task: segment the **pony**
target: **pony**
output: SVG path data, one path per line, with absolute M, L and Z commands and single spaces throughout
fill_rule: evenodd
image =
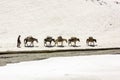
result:
M 73 41 L 75 47 L 76 45 L 77 40 L 79 43 L 80 41 L 80 39 L 76 37 L 70 37 L 72 38 L 68 39 L 68 45 L 70 45 L 70 43 L 72 47 L 72 44 L 71 44 Z
M 94 43 L 98 41 L 92 37 L 89 37 L 86 41 L 87 45 L 90 46 L 94 46 Z
M 67 39 L 62 38 L 62 36 L 60 36 L 55 40 L 55 44 L 58 46 L 59 41 L 61 44 L 60 46 L 64 46 L 63 45 L 64 40 L 67 44 Z
M 54 42 L 55 44 L 55 39 L 51 38 L 53 37 L 47 36 L 44 40 L 44 46 L 47 46 L 47 42 L 49 42 L 50 47 L 51 45 L 51 43 Z
M 25 38 L 24 41 L 24 46 L 34 46 L 33 42 L 36 41 L 38 44 L 38 39 L 31 37 L 33 36 L 29 36 Z M 28 42 L 30 42 L 30 45 L 28 45 Z

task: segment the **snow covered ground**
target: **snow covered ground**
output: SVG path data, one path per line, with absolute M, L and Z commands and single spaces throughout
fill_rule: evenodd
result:
M 10 49 L 16 50 L 16 42 L 18 35 L 21 35 L 22 44 L 22 48 L 20 49 L 28 49 L 23 47 L 23 39 L 28 36 L 31 35 L 39 40 L 39 44 L 35 43 L 36 46 L 40 46 L 36 48 L 39 49 L 44 48 L 43 43 L 43 39 L 47 36 L 51 36 L 56 39 L 60 35 L 68 39 L 73 36 L 80 38 L 81 42 L 76 44 L 80 45 L 80 48 L 87 48 L 86 42 L 85 42 L 88 37 L 92 36 L 98 40 L 96 48 L 107 47 L 120 47 L 120 43 L 119 45 L 120 39 L 120 13 L 120 1 L 118 0 L 51 0 L 4 0 L 0 0 L 0 50 L 12 50 Z M 64 45 L 69 48 L 67 44 L 65 42 Z
M 120 59 L 120 55 L 94 55 L 90 56 L 81 56 L 67 57 L 63 57 L 51 58 L 44 60 L 37 61 L 23 62 L 15 64 L 8 64 L 8 65 L 4 67 L 0 67 L 0 79 L 5 80 L 120 80 L 120 62 L 119 64 Z

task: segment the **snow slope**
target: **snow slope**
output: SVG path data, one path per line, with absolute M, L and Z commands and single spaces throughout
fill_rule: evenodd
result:
M 8 64 L 7 66 L 1 67 L 0 68 L 0 79 L 5 80 L 120 80 L 120 62 L 119 64 L 120 59 L 120 55 L 94 55 L 90 56 L 84 56 L 66 57 L 62 57 L 52 58 L 44 60 L 36 61 L 25 62 L 14 64 Z
M 16 47 L 16 40 L 19 34 L 23 37 L 21 39 L 23 42 L 23 39 L 27 36 L 31 35 L 39 39 L 39 44 L 35 44 L 42 48 L 43 46 L 43 39 L 47 36 L 52 36 L 55 38 L 60 35 L 61 35 L 65 38 L 70 38 L 71 36 L 75 36 L 80 37 L 81 41 L 79 45 L 81 45 L 81 47 L 87 47 L 85 41 L 89 36 L 92 36 L 98 40 L 97 47 L 120 47 L 119 43 L 120 41 L 120 34 L 119 36 L 120 30 L 120 5 L 120 1 L 118 0 L 0 0 L 0 47 L 3 48 L 12 48 Z

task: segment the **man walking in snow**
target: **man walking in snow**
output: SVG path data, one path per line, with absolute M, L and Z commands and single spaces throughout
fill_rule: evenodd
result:
M 21 41 L 20 40 L 21 35 L 19 35 L 17 41 L 17 47 L 20 48 Z

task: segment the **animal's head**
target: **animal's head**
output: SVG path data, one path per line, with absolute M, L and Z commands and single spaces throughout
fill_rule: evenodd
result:
M 55 39 L 52 39 L 53 42 L 56 42 Z
M 36 39 L 35 40 L 38 44 L 38 39 Z
M 94 39 L 95 42 L 98 42 L 96 41 L 98 40 Z
M 66 43 L 67 43 L 67 39 L 64 39 Z
M 77 40 L 78 41 L 80 42 L 80 39 L 78 37 Z
M 71 40 L 72 39 L 68 39 L 69 43 Z

